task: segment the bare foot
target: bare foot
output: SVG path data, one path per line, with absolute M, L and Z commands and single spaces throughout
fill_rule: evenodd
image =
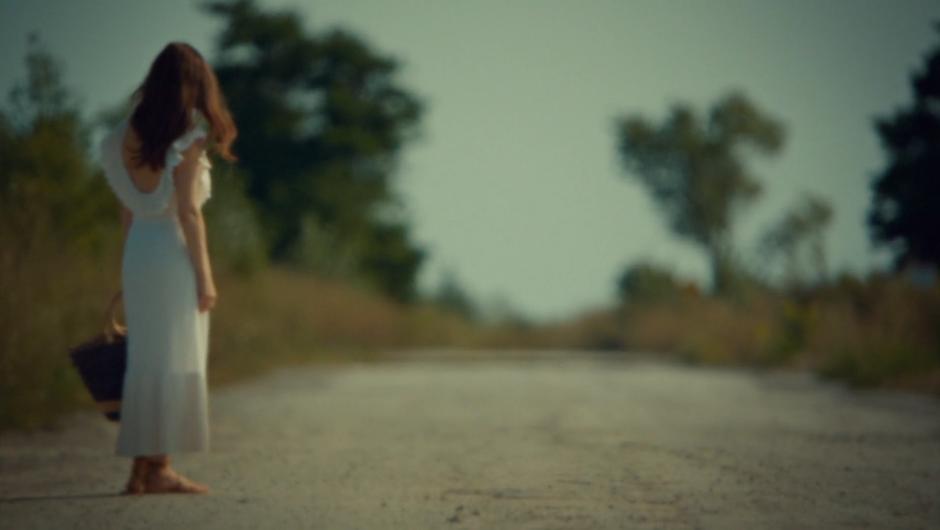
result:
M 205 485 L 193 481 L 179 474 L 173 470 L 168 468 L 153 471 L 147 478 L 145 486 L 145 493 L 184 493 L 203 494 L 208 493 L 209 488 Z
M 145 493 L 145 480 L 148 470 L 147 461 L 135 461 L 133 467 L 132 471 L 124 490 L 121 493 L 125 495 L 137 495 Z
M 124 495 L 137 495 L 145 493 L 145 488 L 143 479 L 135 478 L 133 477 L 129 479 L 127 484 L 124 489 L 121 493 Z

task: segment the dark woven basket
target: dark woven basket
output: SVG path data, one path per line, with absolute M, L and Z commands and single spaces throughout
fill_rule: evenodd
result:
M 120 291 L 114 298 L 109 306 L 106 328 L 103 332 L 71 349 L 69 354 L 73 363 L 96 403 L 107 419 L 114 421 L 120 421 L 120 408 L 126 364 L 126 330 L 116 322 L 115 309 L 121 295 Z

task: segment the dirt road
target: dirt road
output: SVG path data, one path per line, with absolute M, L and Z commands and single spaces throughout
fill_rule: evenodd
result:
M 248 383 L 224 388 L 211 394 L 212 452 L 176 458 L 178 469 L 214 488 L 209 496 L 117 496 L 127 472 L 127 461 L 112 455 L 116 428 L 90 413 L 71 417 L 63 431 L 0 437 L 0 528 L 5 529 L 325 529 L 551 529 L 636 528 L 781 529 L 940 528 L 940 402 L 927 398 L 879 392 L 854 392 L 801 375 L 678 366 L 641 360 L 613 361 L 591 355 L 547 355 L 537 361 L 509 360 L 437 361 L 433 355 L 418 354 L 405 361 L 335 367 L 311 366 L 280 371 Z

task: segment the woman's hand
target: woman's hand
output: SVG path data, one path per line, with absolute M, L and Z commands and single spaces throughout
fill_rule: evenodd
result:
M 198 307 L 200 312 L 208 311 L 214 308 L 217 298 L 217 292 L 214 282 L 212 279 L 200 283 L 197 289 L 198 301 Z

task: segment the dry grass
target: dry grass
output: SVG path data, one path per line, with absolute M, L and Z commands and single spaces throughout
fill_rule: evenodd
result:
M 877 278 L 870 285 L 850 291 L 829 293 L 811 302 L 807 310 L 810 330 L 807 335 L 806 352 L 810 365 L 826 375 L 846 379 L 855 384 L 870 385 L 877 384 L 918 388 L 940 394 L 940 286 L 929 289 L 918 288 L 896 278 Z
M 797 296 L 788 296 L 768 291 L 755 291 L 735 300 L 687 294 L 665 302 L 593 311 L 569 322 L 544 327 L 511 338 L 516 346 L 582 348 L 665 353 L 689 362 L 806 368 L 860 386 L 887 386 L 913 389 L 940 394 L 940 287 L 929 289 L 915 287 L 901 278 L 873 277 L 863 282 L 853 281 Z
M 479 343 L 481 332 L 464 319 L 429 306 L 405 306 L 378 294 L 347 284 L 280 267 L 270 267 L 249 280 L 236 276 L 225 276 L 220 279 L 220 301 L 212 316 L 211 333 L 211 377 L 213 382 L 228 381 L 288 362 L 305 361 L 340 362 L 344 360 L 366 360 L 378 357 L 385 351 L 408 347 L 452 345 L 471 346 Z
M 24 253 L 14 253 L 5 248 L 0 253 L 0 349 L 0 427 L 16 427 L 33 428 L 49 425 L 51 420 L 83 403 L 90 402 L 68 358 L 68 349 L 104 328 L 103 314 L 110 297 L 116 288 L 115 271 L 118 266 L 114 261 L 103 258 L 96 259 L 52 245 L 38 243 Z
M 381 358 L 386 351 L 417 347 L 543 349 L 579 349 L 660 352 L 693 362 L 799 366 L 860 385 L 889 385 L 940 393 L 940 288 L 921 290 L 893 277 L 843 283 L 796 299 L 764 291 L 733 301 L 688 293 L 670 301 L 636 307 L 598 309 L 566 322 L 539 326 L 513 325 L 481 326 L 430 305 L 405 306 L 368 290 L 280 267 L 267 267 L 249 278 L 232 273 L 219 273 L 220 301 L 212 315 L 210 346 L 210 382 L 216 385 L 252 376 L 276 366 L 299 362 L 340 362 Z M 75 251 L 39 238 L 24 238 L 29 247 L 4 246 L 0 254 L 0 428 L 49 426 L 59 415 L 91 402 L 67 358 L 68 349 L 102 329 L 103 311 L 118 282 L 119 256 L 116 248 Z
M 464 319 L 431 306 L 404 306 L 374 292 L 278 267 L 269 267 L 248 278 L 232 273 L 219 272 L 220 299 L 210 323 L 210 382 L 215 386 L 258 374 L 272 367 L 298 362 L 339 362 L 375 359 L 391 349 L 419 346 L 474 346 L 482 344 L 484 333 Z M 63 413 L 92 404 L 67 356 L 69 348 L 102 330 L 107 303 L 119 285 L 119 255 L 116 248 L 102 249 L 97 255 L 69 250 L 38 237 L 27 249 L 6 246 L 0 253 L 0 360 L 0 428 L 33 428 L 49 426 Z

